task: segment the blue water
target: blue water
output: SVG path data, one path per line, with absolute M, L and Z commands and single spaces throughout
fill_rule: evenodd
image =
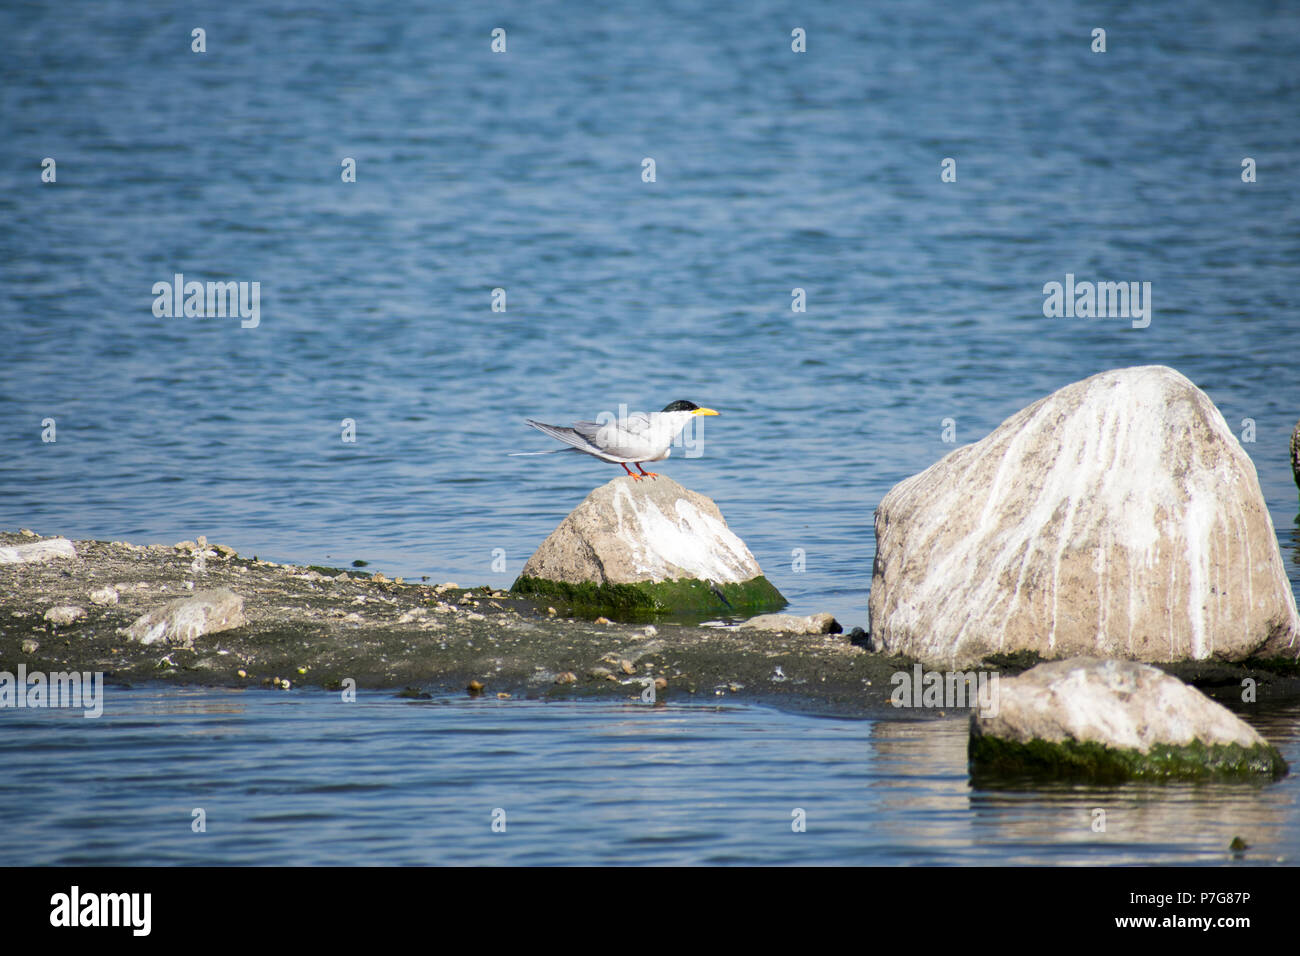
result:
M 1300 813 L 1295 776 L 1278 784 L 1136 785 L 1103 788 L 1062 784 L 993 790 L 972 787 L 966 771 L 966 719 L 879 722 L 789 714 L 755 706 L 651 705 L 455 699 L 413 702 L 367 693 L 350 705 L 323 691 L 109 689 L 103 716 L 95 721 L 57 710 L 0 713 L 0 864 L 517 864 L 1201 864 L 1296 865 L 1300 860 Z M 1247 714 L 1295 766 L 1300 759 L 1300 707 Z M 1251 845 L 1240 857 L 1227 850 L 1236 835 Z M 1104 811 L 1104 833 L 1093 829 L 1097 810 Z M 195 832 L 196 809 L 203 811 L 204 832 Z M 804 832 L 793 830 L 800 809 Z
M 1300 10 L 1270 3 L 1032 4 L 832 3 L 480 4 L 418 9 L 361 0 L 338 8 L 275 2 L 251 7 L 110 1 L 77 8 L 4 5 L 0 26 L 0 528 L 165 544 L 200 534 L 266 558 L 325 564 L 364 559 L 386 573 L 507 586 L 534 548 L 593 487 L 622 471 L 583 456 L 506 457 L 550 446 L 523 418 L 561 422 L 686 398 L 723 412 L 705 422 L 701 457 L 675 457 L 655 468 L 712 497 L 797 612 L 831 611 L 848 627 L 866 624 L 874 507 L 888 489 L 953 449 L 941 439 L 948 417 L 964 445 L 1047 392 L 1101 370 L 1150 362 L 1172 365 L 1208 391 L 1237 433 L 1254 420 L 1253 456 L 1293 581 L 1300 582 L 1297 498 L 1285 451 L 1298 408 L 1300 212 L 1293 173 L 1300 158 Z M 1044 318 L 1042 286 L 1065 277 L 1152 282 L 1153 322 Z M 261 321 L 154 317 L 152 285 L 181 272 L 191 279 L 261 282 Z M 759 710 L 726 713 L 780 735 L 789 719 Z M 847 770 L 828 756 L 798 800 Z M 733 837 L 699 850 L 699 858 L 741 853 Z M 207 53 L 190 53 L 192 28 L 207 29 Z M 403 849 L 394 859 L 438 858 L 434 847 Z M 1107 53 L 1089 51 L 1095 26 L 1108 29 Z M 790 52 L 792 28 L 806 29 L 808 53 Z M 495 26 L 507 29 L 507 54 L 489 50 Z M 40 182 L 42 158 L 57 160 L 57 183 Z M 943 158 L 957 160 L 957 183 L 939 181 Z M 343 157 L 357 160 L 357 182 L 340 182 Z M 1258 182 L 1241 182 L 1242 157 L 1256 160 Z M 342 420 L 356 420 L 356 444 L 340 441 Z M 792 289 L 806 290 L 807 312 L 791 311 Z M 507 312 L 490 310 L 496 287 L 507 289 Z M 655 159 L 657 182 L 641 181 L 643 158 Z M 57 442 L 41 442 L 45 418 L 56 420 Z

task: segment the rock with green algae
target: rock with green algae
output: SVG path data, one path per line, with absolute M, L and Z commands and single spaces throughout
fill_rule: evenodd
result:
M 1154 667 L 1134 662 L 1091 658 L 1077 658 L 1038 665 L 1020 676 L 1001 680 L 993 707 L 972 713 L 968 754 L 972 773 L 983 776 L 1028 774 L 1107 781 L 1278 777 L 1289 770 L 1279 752 L 1248 724 L 1195 689 Z
M 728 527 L 714 501 L 662 476 L 636 481 L 623 475 L 594 490 L 572 511 L 529 559 L 511 590 L 516 594 L 556 599 L 581 611 L 629 616 L 767 611 L 780 609 L 788 602 L 767 579 L 748 548 Z

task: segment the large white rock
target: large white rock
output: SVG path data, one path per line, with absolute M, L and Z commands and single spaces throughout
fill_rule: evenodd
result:
M 1196 689 L 1150 665 L 1127 661 L 1078 658 L 1041 664 L 1016 677 L 999 681 L 996 705 L 987 712 L 972 711 L 970 751 L 973 763 L 1008 763 L 1030 771 L 1037 763 L 1048 768 L 1161 775 L 1196 775 L 1203 771 L 1281 773 L 1287 768 L 1279 752 L 1247 723 Z M 1088 744 L 1128 753 L 1123 759 L 1099 758 Z M 1043 743 L 1060 746 L 1049 750 Z M 1241 748 L 1225 752 L 1217 748 Z
M 528 560 L 512 589 L 517 593 L 554 599 L 606 614 L 751 612 L 779 609 L 787 602 L 765 577 L 751 552 L 726 524 L 714 502 L 664 476 L 636 481 L 623 475 L 594 490 L 561 523 Z
M 1178 372 L 1158 365 L 1110 371 L 1067 386 L 1019 412 L 980 442 L 958 449 L 925 471 L 896 485 L 876 511 L 877 550 L 870 599 L 871 631 L 875 647 L 940 665 L 969 664 L 988 654 L 1032 650 L 1047 658 L 1093 655 L 1138 660 L 1241 659 L 1253 654 L 1298 656 L 1300 618 L 1253 464 L 1209 398 Z
M 1050 742 L 1089 742 L 1147 753 L 1157 744 L 1185 746 L 1199 739 L 1204 745 L 1268 746 L 1259 733 L 1226 708 L 1180 680 L 1148 664 L 1083 657 L 1040 664 L 1018 676 L 999 680 L 997 706 L 988 714 L 972 713 L 973 732 L 1023 743 L 1038 739 Z
M 623 475 L 594 490 L 572 511 L 526 563 L 521 575 L 555 581 L 617 584 L 693 578 L 721 583 L 741 583 L 762 575 L 762 571 L 749 549 L 727 526 L 714 501 L 662 476 L 637 482 Z

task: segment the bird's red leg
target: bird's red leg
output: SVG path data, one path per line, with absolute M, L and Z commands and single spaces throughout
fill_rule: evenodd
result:
M 620 463 L 630 477 L 635 481 L 640 481 L 641 477 L 634 473 L 628 468 L 626 463 Z M 638 465 L 638 469 L 641 470 L 639 463 Z
M 638 469 L 643 477 L 649 477 L 653 478 L 658 477 L 658 473 L 646 472 L 642 467 L 642 463 L 636 462 Z

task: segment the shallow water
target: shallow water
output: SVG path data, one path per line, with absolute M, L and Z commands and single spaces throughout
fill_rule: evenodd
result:
M 202 11 L 120 1 L 96 4 L 73 18 L 34 6 L 0 9 L 0 308 L 0 528 L 171 543 L 201 534 L 263 557 L 309 563 L 369 562 L 388 573 L 508 586 L 532 550 L 589 490 L 622 470 L 580 455 L 509 459 L 505 453 L 551 448 L 522 418 L 561 422 L 687 398 L 723 411 L 705 423 L 701 458 L 674 457 L 657 469 L 712 497 L 798 612 L 830 610 L 847 626 L 866 624 L 874 506 L 892 485 L 944 455 L 943 419 L 964 445 L 1049 391 L 1103 369 L 1154 362 L 1173 365 L 1210 392 L 1235 432 L 1254 419 L 1253 459 L 1290 556 L 1298 501 L 1287 463 L 1287 438 L 1297 416 L 1299 210 L 1286 171 L 1300 154 L 1300 12 L 1269 4 L 1157 3 L 1109 15 L 1110 51 L 1088 51 L 1096 14 L 1081 5 L 825 4 L 795 13 L 786 4 L 518 5 L 508 12 L 508 54 L 489 52 L 490 17 L 465 9 L 411 10 L 363 0 L 331 13 L 288 3 Z M 1121 320 L 1044 319 L 1042 286 L 1065 276 L 1153 282 L 1153 322 L 1142 331 Z M 174 275 L 262 282 L 262 323 L 153 317 L 151 287 Z M 188 52 L 194 25 L 207 27 L 209 53 Z M 790 53 L 792 25 L 808 30 L 809 53 Z M 38 182 L 43 156 L 59 161 L 57 184 Z M 1258 182 L 1240 182 L 1241 157 L 1257 159 Z M 958 182 L 940 183 L 941 158 L 957 159 Z M 358 159 L 357 183 L 340 182 L 342 157 Z M 643 157 L 657 160 L 657 183 L 641 182 Z M 807 290 L 808 312 L 791 312 L 793 288 Z M 57 442 L 40 442 L 44 418 L 57 420 Z M 489 309 L 495 287 L 507 289 L 507 312 Z M 342 419 L 356 420 L 357 443 L 341 442 Z
M 1300 859 L 1300 774 L 1269 784 L 1135 785 L 1103 788 L 1062 784 L 1012 789 L 972 789 L 966 771 L 967 720 L 875 721 L 812 717 L 747 705 L 650 705 L 449 699 L 411 701 L 365 692 L 351 705 L 331 693 L 109 687 L 104 716 L 92 721 L 61 711 L 0 712 L 0 865 L 25 864 L 865 864 L 1296 864 Z M 1245 715 L 1275 742 L 1293 766 L 1300 765 L 1300 705 Z M 206 811 L 206 833 L 191 830 L 196 807 Z M 1236 835 L 1252 848 L 1239 857 L 1226 849 Z M 793 832 L 794 810 L 805 811 L 806 831 Z M 1105 833 L 1092 830 L 1098 807 L 1105 811 Z M 504 810 L 505 832 L 491 829 L 497 809 Z

